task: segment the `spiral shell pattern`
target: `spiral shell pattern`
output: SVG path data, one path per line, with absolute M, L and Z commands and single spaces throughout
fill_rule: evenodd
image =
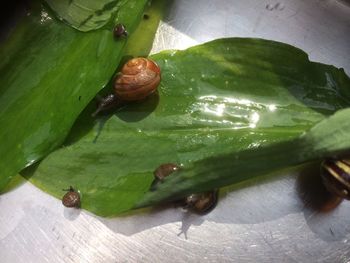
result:
M 144 99 L 155 91 L 156 91 L 161 79 L 161 74 L 160 69 L 157 64 L 153 61 L 149 59 L 143 58 L 134 58 L 127 62 L 123 67 L 120 73 L 117 77 L 115 81 L 114 87 L 115 95 L 120 99 L 126 101 L 136 101 Z
M 321 175 L 327 190 L 336 195 L 342 198 L 350 200 L 350 159 L 328 159 L 323 162 L 321 167 L 322 171 Z
M 66 207 L 72 208 L 73 207 L 79 207 L 80 205 L 80 194 L 76 191 L 74 189 L 70 189 L 63 197 L 62 200 L 62 204 Z
M 192 211 L 198 214 L 206 214 L 213 210 L 217 204 L 218 200 L 218 193 L 217 189 L 212 191 L 204 192 L 202 193 L 192 194 L 185 199 L 185 203 L 187 208 Z

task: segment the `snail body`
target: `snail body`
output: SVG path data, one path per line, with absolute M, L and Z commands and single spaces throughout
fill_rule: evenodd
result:
M 78 208 L 80 207 L 80 196 L 79 192 L 77 192 L 71 185 L 70 188 L 66 190 L 64 190 L 68 192 L 63 196 L 62 200 L 62 204 L 66 207 L 73 208 L 73 207 Z
M 328 191 L 339 197 L 350 200 L 350 159 L 327 159 L 322 163 L 321 168 L 321 174 L 324 184 Z
M 101 100 L 99 105 L 96 111 L 91 116 L 95 116 L 101 111 L 111 108 L 121 102 L 139 101 L 144 99 L 156 91 L 161 79 L 161 72 L 159 66 L 153 61 L 149 59 L 143 58 L 133 58 L 126 63 L 122 68 L 120 73 L 118 73 L 115 79 L 114 84 L 113 94 L 110 94 Z

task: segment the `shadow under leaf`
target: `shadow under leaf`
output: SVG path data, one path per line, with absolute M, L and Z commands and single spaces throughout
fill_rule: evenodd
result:
M 320 163 L 318 162 L 301 172 L 296 181 L 296 188 L 299 198 L 304 206 L 302 210 L 307 224 L 312 232 L 324 241 L 329 242 L 338 241 L 346 238 L 350 231 L 350 226 L 348 219 L 350 215 L 350 211 L 346 208 L 347 202 L 340 206 L 342 200 L 328 192 L 323 184 L 320 174 Z

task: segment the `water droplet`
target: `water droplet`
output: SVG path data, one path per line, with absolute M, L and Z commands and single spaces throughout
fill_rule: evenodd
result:
M 280 11 L 284 10 L 285 6 L 284 8 L 284 5 L 278 2 L 277 3 L 273 5 L 274 4 L 267 4 L 265 8 L 270 11 L 276 10 Z
M 272 11 L 274 9 L 273 6 L 274 5 L 268 4 L 267 3 L 266 8 L 267 10 Z
M 40 15 L 41 15 L 40 21 L 42 25 L 43 24 L 47 21 L 53 20 L 52 19 L 48 14 L 48 13 L 42 10 Z
M 226 105 L 224 104 L 219 104 L 217 107 L 216 111 L 216 115 L 218 116 L 222 116 L 224 112 Z
M 26 163 L 26 167 L 30 166 L 31 165 L 35 162 L 34 158 L 33 160 L 29 160 L 27 164 Z
M 274 9 L 279 10 L 280 11 L 284 9 L 284 5 L 278 2 L 278 3 L 275 4 Z
M 273 112 L 277 109 L 276 105 L 272 104 L 270 105 L 268 105 L 268 109 L 272 112 Z
M 257 123 L 259 121 L 260 117 L 258 113 L 256 112 L 254 112 L 251 116 L 251 118 L 252 122 Z
M 260 119 L 260 115 L 256 112 L 254 112 L 250 117 L 250 122 L 249 127 L 252 128 L 256 128 L 256 125 Z

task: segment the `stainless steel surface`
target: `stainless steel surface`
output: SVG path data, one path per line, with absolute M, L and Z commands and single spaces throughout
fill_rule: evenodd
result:
M 19 262 L 343 262 L 350 262 L 350 202 L 343 202 L 336 208 L 327 212 L 321 212 L 328 207 L 323 192 L 317 188 L 319 183 L 318 170 L 317 166 L 302 172 L 290 172 L 275 179 L 224 194 L 215 210 L 206 216 L 198 216 L 186 213 L 180 209 L 169 208 L 141 214 L 137 214 L 111 219 L 98 218 L 85 211 L 70 210 L 63 207 L 60 202 L 27 183 L 10 192 L 0 196 L 0 262 L 8 263 Z M 153 52 L 174 48 L 184 48 L 220 37 L 258 37 L 276 40 L 292 44 L 305 50 L 312 60 L 331 64 L 343 68 L 350 74 L 350 7 L 346 1 L 318 0 L 261 1 L 257 0 L 176 0 L 169 3 L 169 13 L 160 26 L 154 43 Z

